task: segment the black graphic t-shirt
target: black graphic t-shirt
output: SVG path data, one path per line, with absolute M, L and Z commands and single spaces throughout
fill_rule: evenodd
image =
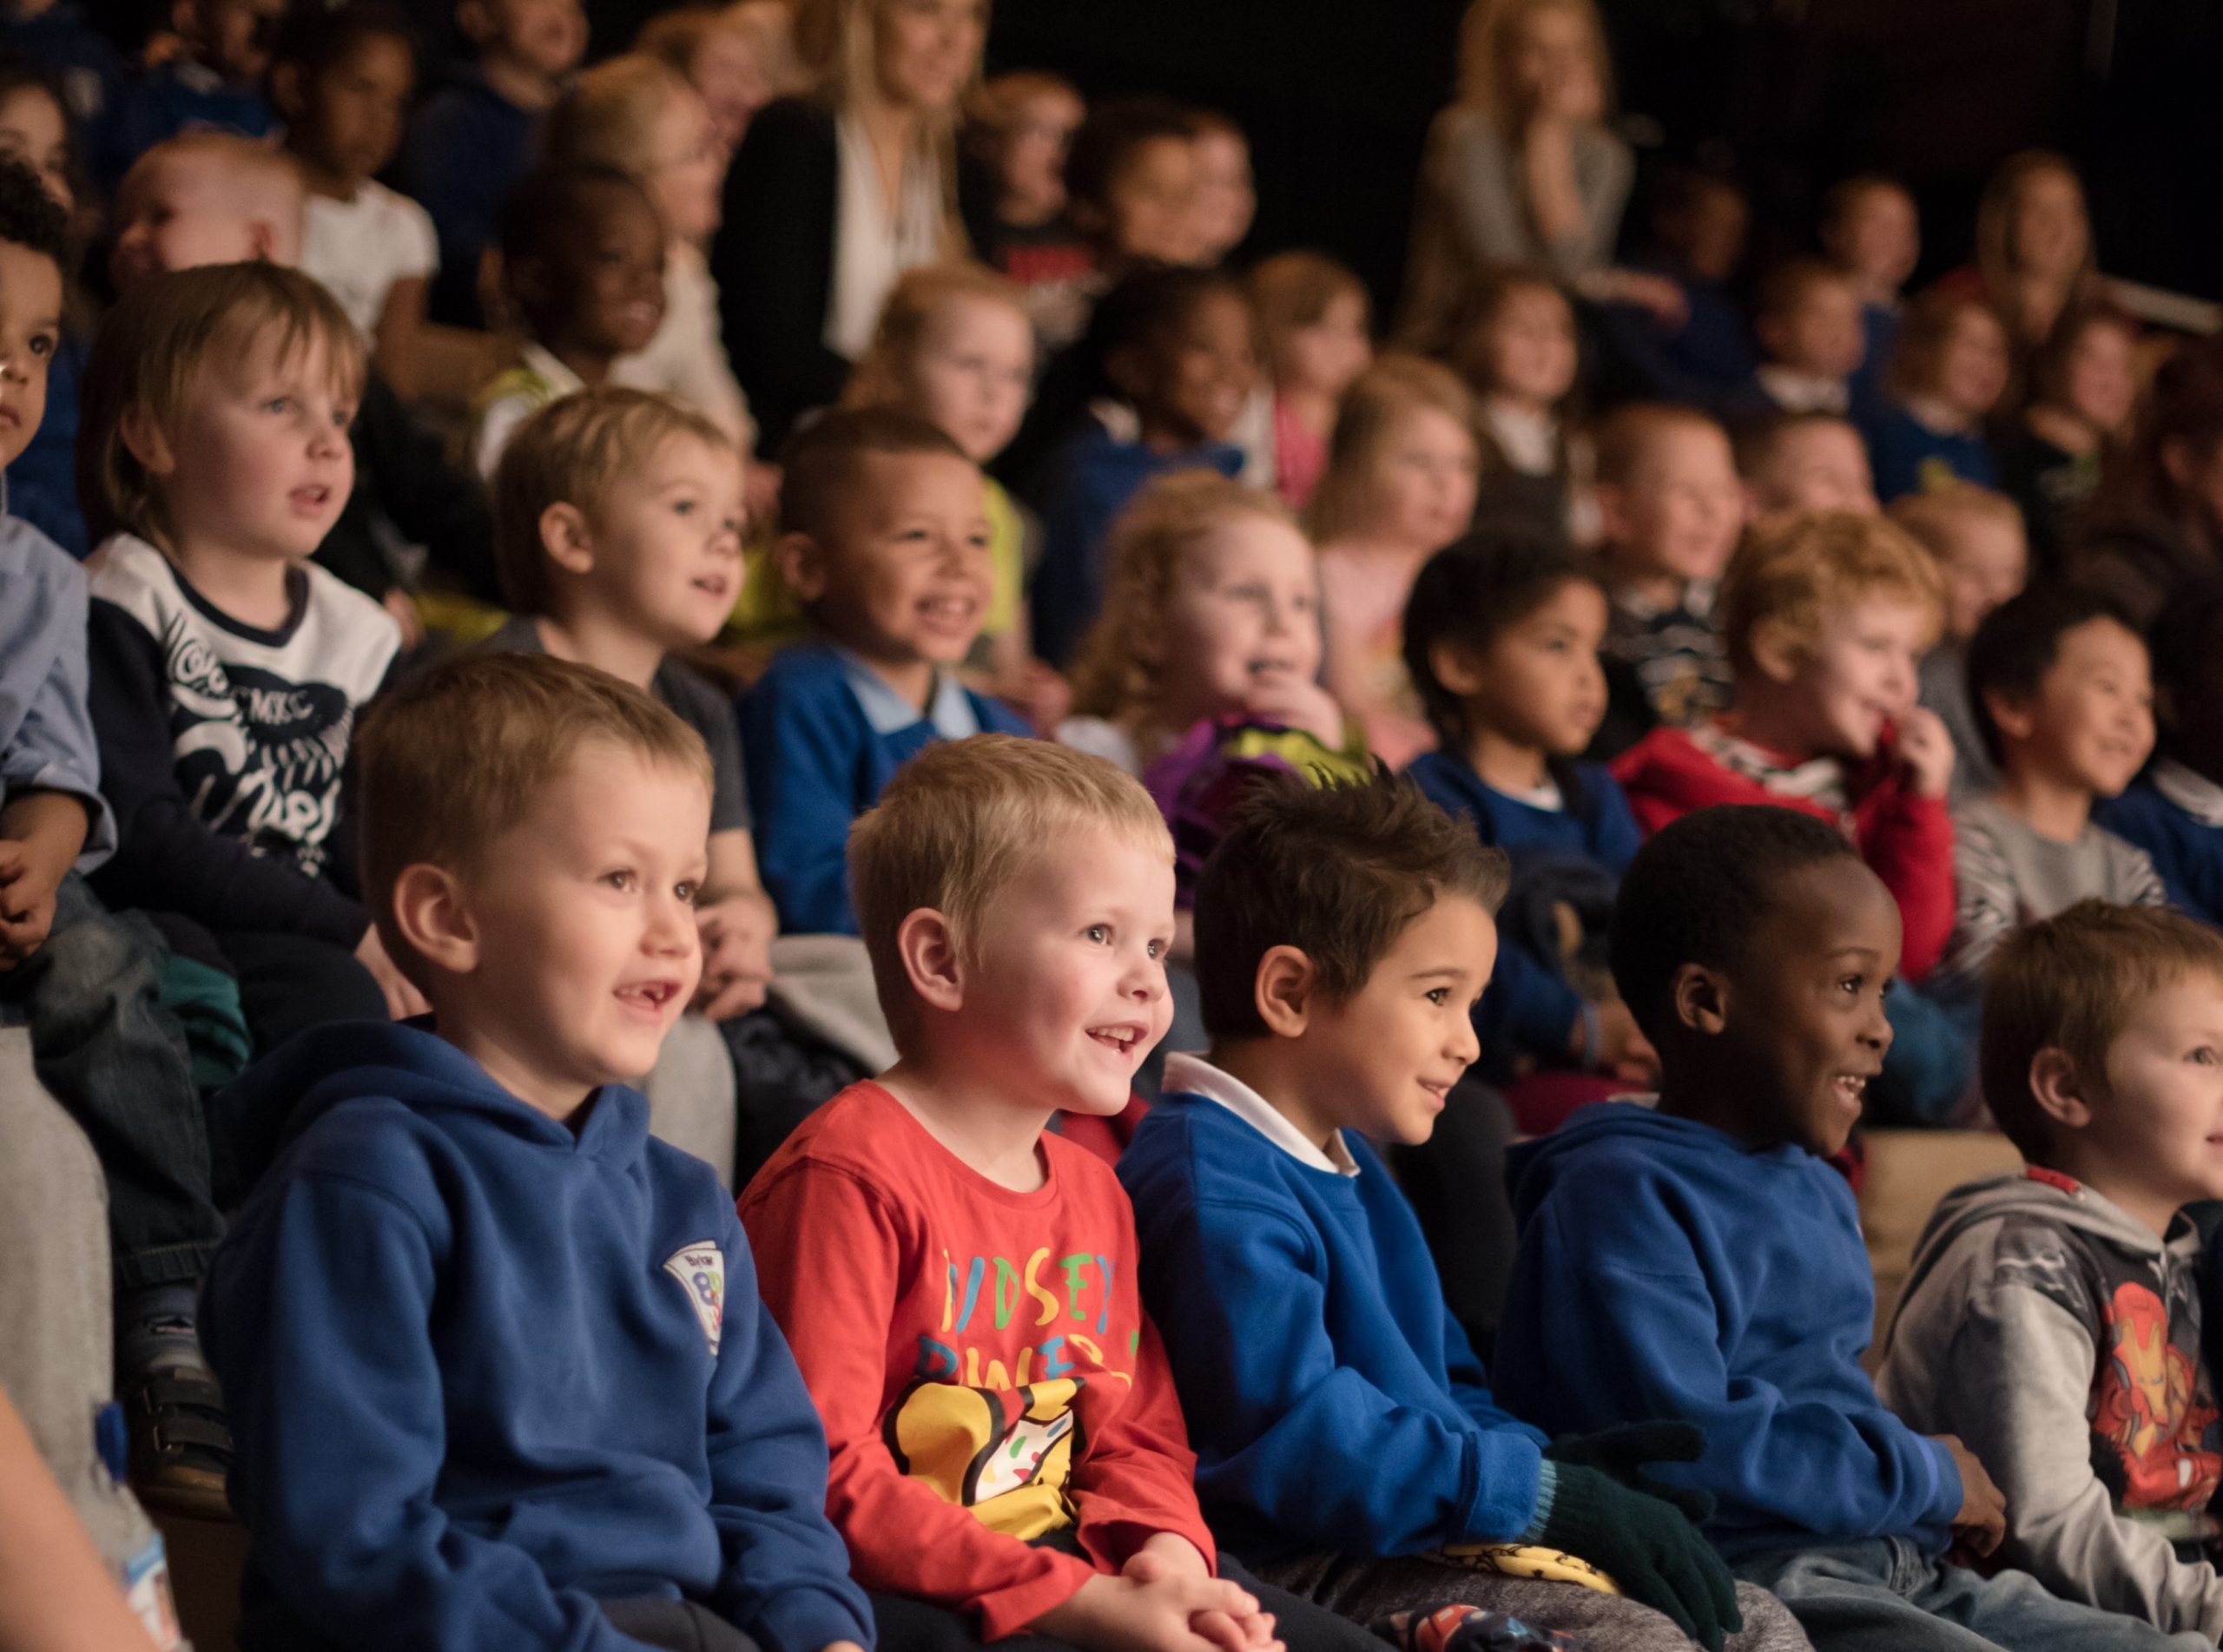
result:
M 263 631 L 233 620 L 187 584 L 157 549 L 122 534 L 105 543 L 88 564 L 91 594 L 92 709 L 101 747 L 102 785 L 117 817 L 122 844 L 100 881 L 113 902 L 184 913 L 214 929 L 302 930 L 353 945 L 368 925 L 360 906 L 321 880 L 332 862 L 347 746 L 358 712 L 386 677 L 399 646 L 399 627 L 379 605 L 312 563 L 290 570 L 291 613 L 281 629 Z

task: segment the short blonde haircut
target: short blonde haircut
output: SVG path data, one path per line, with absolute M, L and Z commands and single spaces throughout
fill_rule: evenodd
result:
M 1323 543 L 1357 530 L 1368 513 L 1375 491 L 1382 453 L 1411 417 L 1424 410 L 1442 413 L 1476 440 L 1477 414 L 1473 396 L 1458 375 L 1441 364 L 1416 355 L 1385 352 L 1352 384 L 1342 398 L 1329 444 L 1328 463 L 1309 506 L 1309 524 L 1315 537 Z
M 1957 533 L 1965 523 L 1980 523 L 2011 528 L 2019 535 L 2024 531 L 2023 514 L 2015 502 L 2006 495 L 1972 483 L 1960 482 L 1944 488 L 1907 495 L 1890 503 L 1885 513 L 1890 521 L 1903 529 L 1941 562 L 1950 556 L 1958 544 Z
M 1172 865 L 1172 839 L 1155 805 L 1139 782 L 1107 761 L 1046 741 L 1001 734 L 987 734 L 933 746 L 898 771 L 874 806 L 858 818 L 849 832 L 848 849 L 854 904 L 882 1010 L 900 1044 L 916 1023 L 916 1007 L 898 947 L 899 927 L 913 912 L 931 908 L 944 916 L 960 955 L 973 944 L 991 902 L 1033 855 L 1066 853 L 1072 834 L 1091 829 L 1107 833 Z
M 1732 664 L 1740 675 L 1758 671 L 1758 648 L 1778 639 L 1804 655 L 1819 645 L 1828 613 L 1876 597 L 1901 600 L 1924 611 L 1927 648 L 1942 627 L 1944 605 L 1943 580 L 1932 556 L 1903 530 L 1882 518 L 1844 510 L 1800 515 L 1771 533 L 1754 535 L 1732 560 L 1721 589 L 1722 630 Z
M 1524 113 L 1515 106 L 1514 68 L 1520 32 L 1532 16 L 1545 10 L 1561 10 L 1574 15 L 1589 34 L 1593 66 L 1604 99 L 1604 114 L 1610 116 L 1614 94 L 1612 60 L 1604 26 L 1594 0 L 1472 0 L 1461 22 L 1458 48 L 1458 97 L 1461 103 L 1488 112 L 1508 134 Z
M 1699 408 L 1685 404 L 1665 402 L 1637 402 L 1625 405 L 1604 419 L 1595 436 L 1595 479 L 1600 485 L 1628 487 L 1651 445 L 1666 432 L 1686 428 L 1707 429 L 1721 434 L 1726 443 L 1726 432 L 1719 422 Z
M 911 382 L 920 349 L 936 310 L 954 299 L 966 298 L 1002 306 L 1024 322 L 1029 319 L 1019 289 L 1011 280 L 986 266 L 967 260 L 951 260 L 913 268 L 901 275 L 889 292 L 868 346 L 853 370 L 839 405 L 846 408 L 902 405 L 911 401 Z
M 386 951 L 412 982 L 429 992 L 429 969 L 399 933 L 392 917 L 392 889 L 406 868 L 424 862 L 467 874 L 590 742 L 599 741 L 697 779 L 708 793 L 712 784 L 710 758 L 699 735 L 650 694 L 596 668 L 539 654 L 475 653 L 452 657 L 406 679 L 369 707 L 352 744 L 357 774 L 362 885 Z
M 319 282 L 298 272 L 265 262 L 203 267 L 149 277 L 127 292 L 101 326 L 85 368 L 76 455 L 76 486 L 93 543 L 123 530 L 161 546 L 169 543 L 168 514 L 160 482 L 134 455 L 123 435 L 127 419 L 141 418 L 166 441 L 173 440 L 198 376 L 208 365 L 240 361 L 259 341 L 274 340 L 283 360 L 320 346 L 335 393 L 351 401 L 360 396 L 366 366 L 362 339 L 336 299 Z
M 1081 645 L 1074 674 L 1074 714 L 1118 720 L 1153 703 L 1160 681 L 1157 648 L 1182 565 L 1198 540 L 1229 522 L 1257 517 L 1294 528 L 1294 517 L 1271 491 L 1243 484 L 1207 468 L 1163 474 L 1146 484 L 1110 528 L 1105 554 L 1106 590 L 1099 615 Z
M 543 142 L 543 160 L 549 166 L 603 166 L 639 180 L 650 175 L 661 160 L 656 148 L 657 127 L 675 99 L 696 95 L 683 75 L 661 58 L 638 50 L 604 61 L 580 73 L 549 116 Z
M 230 132 L 195 128 L 169 137 L 141 154 L 124 177 L 175 161 L 207 162 L 220 173 L 221 183 L 218 193 L 228 207 L 246 216 L 266 215 L 277 221 L 287 239 L 275 252 L 279 261 L 289 263 L 299 257 L 304 235 L 307 194 L 305 178 L 294 156 L 287 150 Z

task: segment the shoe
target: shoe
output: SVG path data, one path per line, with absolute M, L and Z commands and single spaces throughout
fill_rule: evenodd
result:
M 194 1517 L 228 1520 L 232 1517 L 225 1488 L 234 1449 L 219 1386 L 205 1366 L 158 1365 L 127 1379 L 123 1402 L 129 1438 L 129 1477 L 134 1491 L 149 1508 Z

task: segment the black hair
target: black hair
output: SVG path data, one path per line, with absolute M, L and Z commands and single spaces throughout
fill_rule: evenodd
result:
M 521 182 L 505 203 L 498 225 L 498 244 L 506 267 L 528 260 L 549 258 L 574 240 L 587 198 L 599 190 L 615 189 L 650 201 L 639 181 L 623 170 L 597 164 L 577 163 L 540 168 Z
M 0 160 L 0 240 L 19 246 L 49 258 L 60 271 L 67 273 L 69 217 L 65 209 L 47 192 L 35 170 L 18 160 Z
M 1965 672 L 1971 714 L 1984 747 L 1995 764 L 2002 760 L 2002 737 L 1987 700 L 1993 693 L 2017 696 L 2033 694 L 2057 657 L 2063 635 L 2094 620 L 2108 619 L 2137 636 L 2141 628 L 2118 600 L 2102 591 L 2054 581 L 2034 585 L 2001 604 L 1982 620 L 1968 646 Z
M 1697 810 L 1665 826 L 1639 851 L 1619 885 L 1609 934 L 1610 968 L 1621 997 L 1648 1038 L 1659 1044 L 1672 1023 L 1673 982 L 1686 962 L 1722 969 L 1734 967 L 1773 905 L 1774 890 L 1782 878 L 1843 858 L 1859 859 L 1854 843 L 1841 828 L 1798 810 L 1773 805 L 1725 805 Z
M 1431 655 L 1440 644 L 1455 643 L 1480 652 L 1501 633 L 1527 619 L 1570 582 L 1593 579 L 1560 537 L 1536 528 L 1507 524 L 1478 529 L 1433 554 L 1414 581 L 1403 616 L 1402 658 L 1428 722 L 1446 751 L 1464 751 L 1473 736 L 1461 699 L 1436 677 Z
M 2148 637 L 2153 679 L 2157 690 L 2166 690 L 2173 704 L 2173 715 L 2159 720 L 2157 750 L 2179 756 L 2173 737 L 2183 716 L 2182 708 L 2204 691 L 2211 662 L 2223 640 L 2217 631 L 2223 623 L 2223 577 L 2208 576 L 2180 587 L 2154 622 Z
M 1113 184 L 1135 152 L 1144 143 L 1166 139 L 1192 141 L 1196 135 L 1193 112 L 1169 100 L 1151 95 L 1112 99 L 1092 105 L 1072 139 L 1064 176 L 1070 199 L 1099 207 L 1105 205 Z
M 294 0 L 280 25 L 272 49 L 273 64 L 289 64 L 300 70 L 305 81 L 314 79 L 352 56 L 367 40 L 396 39 L 409 51 L 413 63 L 419 56 L 416 30 L 407 16 L 386 0 L 346 0 L 333 7 L 320 0 Z

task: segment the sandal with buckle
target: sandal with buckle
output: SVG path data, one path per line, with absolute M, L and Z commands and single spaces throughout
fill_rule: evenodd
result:
M 233 1444 L 218 1384 L 207 1369 L 190 1366 L 164 1366 L 147 1371 L 130 1381 L 124 1405 L 129 1433 L 129 1476 L 134 1490 L 149 1507 L 198 1518 L 231 1519 L 225 1484 L 233 1456 Z

